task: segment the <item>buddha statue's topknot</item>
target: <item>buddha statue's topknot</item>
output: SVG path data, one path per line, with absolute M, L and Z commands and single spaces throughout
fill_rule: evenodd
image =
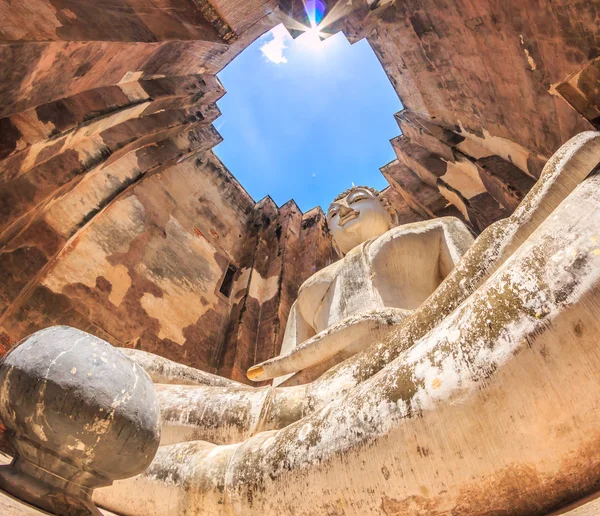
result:
M 338 201 L 344 198 L 354 191 L 358 189 L 364 189 L 368 190 L 375 195 L 390 214 L 394 222 L 397 218 L 397 212 L 383 195 L 381 192 L 372 187 L 358 185 L 360 186 L 354 186 L 346 190 L 337 196 L 333 201 L 334 202 Z

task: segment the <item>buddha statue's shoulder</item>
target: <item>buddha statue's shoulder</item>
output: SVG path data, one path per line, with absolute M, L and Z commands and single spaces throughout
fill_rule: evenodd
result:
M 453 234 L 465 234 L 472 238 L 468 229 L 464 223 L 459 219 L 455 217 L 443 217 L 434 219 L 405 224 L 395 227 L 368 243 L 368 253 L 370 257 L 374 257 L 382 251 L 393 247 L 399 245 L 409 244 L 409 238 L 414 244 L 415 238 L 423 243 L 430 239 L 438 240 L 440 233 L 450 232 Z
M 344 258 L 316 272 L 303 283 L 300 288 L 298 294 L 298 298 L 300 302 L 320 302 L 326 293 L 338 273 L 339 269 L 343 266 Z

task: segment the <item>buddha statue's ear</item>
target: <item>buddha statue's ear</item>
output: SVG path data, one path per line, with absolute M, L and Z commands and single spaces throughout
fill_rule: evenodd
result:
M 399 216 L 397 211 L 381 193 L 377 191 L 377 197 L 382 205 L 387 211 L 390 217 L 391 226 L 390 229 L 399 225 Z M 376 192 L 375 189 L 371 191 Z
M 333 248 L 339 257 L 342 258 L 346 255 L 341 251 L 334 238 L 330 227 L 329 226 L 329 222 L 326 218 L 326 222 L 327 230 L 331 237 L 332 245 Z

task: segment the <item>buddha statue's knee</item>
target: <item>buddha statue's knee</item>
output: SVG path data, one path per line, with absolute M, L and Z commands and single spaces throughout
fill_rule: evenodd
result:
M 12 465 L 0 467 L 0 488 L 31 504 L 56 514 L 83 515 L 100 515 L 90 496 L 95 488 L 112 484 L 114 480 L 130 477 L 145 470 L 151 462 L 157 450 L 160 438 L 159 406 L 153 384 L 145 372 L 110 344 L 94 336 L 73 328 L 62 326 L 44 329 L 25 339 L 4 358 L 0 367 L 0 417 L 6 427 L 7 438 L 15 453 Z

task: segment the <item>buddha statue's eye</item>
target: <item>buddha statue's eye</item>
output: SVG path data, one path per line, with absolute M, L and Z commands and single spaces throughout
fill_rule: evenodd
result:
M 357 191 L 350 196 L 348 200 L 348 204 L 352 204 L 366 199 L 370 197 L 366 192 L 358 191 Z
M 332 205 L 329 209 L 327 215 L 328 218 L 332 218 L 339 213 L 339 206 L 337 205 Z

